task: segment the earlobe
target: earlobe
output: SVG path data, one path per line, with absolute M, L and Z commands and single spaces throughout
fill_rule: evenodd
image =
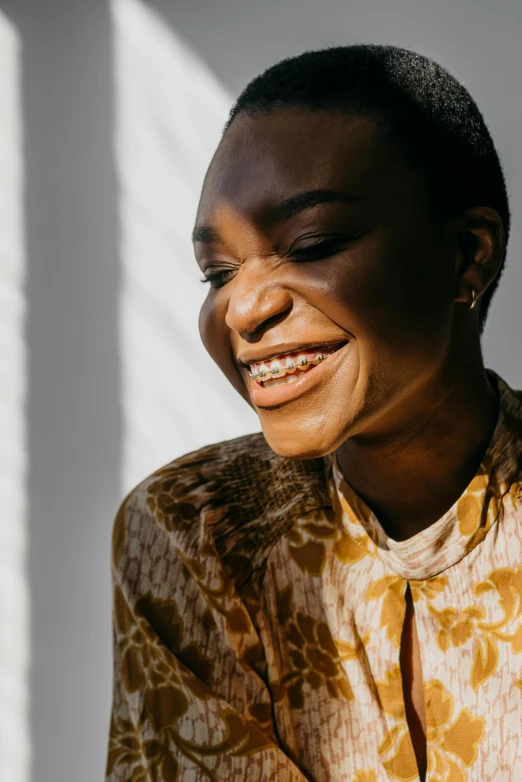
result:
M 471 300 L 467 305 L 469 309 L 473 309 L 475 306 L 477 302 L 477 296 L 474 288 L 471 288 Z
M 465 211 L 461 218 L 459 265 L 457 270 L 458 278 L 458 290 L 455 301 L 462 302 L 470 309 L 474 308 L 478 300 L 500 272 L 505 252 L 505 235 L 502 220 L 496 211 L 489 207 L 475 207 Z

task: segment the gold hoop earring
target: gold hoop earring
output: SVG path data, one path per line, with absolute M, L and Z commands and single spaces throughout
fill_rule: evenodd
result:
M 475 291 L 472 287 L 471 290 L 471 303 L 469 302 L 468 301 L 467 306 L 469 309 L 473 309 L 475 307 L 477 300 L 477 296 Z

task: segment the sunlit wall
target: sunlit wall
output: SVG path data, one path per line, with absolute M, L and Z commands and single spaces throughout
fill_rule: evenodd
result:
M 122 282 L 120 309 L 120 327 L 125 441 L 123 451 L 122 484 L 125 491 L 157 467 L 200 446 L 261 429 L 256 416 L 222 376 L 200 343 L 196 321 L 204 294 L 190 239 L 202 180 L 231 105 L 231 99 L 208 70 L 158 17 L 136 0 L 112 0 L 115 45 L 116 122 L 115 149 L 120 186 L 120 215 Z
M 435 3 L 425 0 L 351 0 L 348 10 L 344 0 L 285 0 L 202 2 L 187 0 L 0 0 L 0 782 L 89 782 L 103 779 L 109 719 L 111 659 L 110 531 L 122 495 L 155 468 L 198 446 L 260 429 L 258 420 L 207 356 L 197 336 L 197 314 L 205 293 L 189 240 L 202 179 L 234 95 L 262 68 L 307 48 L 361 41 L 392 42 L 431 54 L 464 81 L 477 98 L 501 152 L 513 205 L 514 226 L 506 274 L 496 295 L 485 334 L 486 361 L 518 389 L 522 384 L 520 289 L 522 280 L 518 215 L 522 201 L 522 164 L 518 149 L 522 104 L 517 98 L 521 58 L 522 4 L 508 0 L 499 8 L 486 0 Z
M 0 782 L 27 782 L 30 754 L 28 722 L 29 606 L 26 576 L 26 505 L 24 492 L 26 483 L 25 401 L 26 395 L 26 355 L 24 341 L 25 317 L 25 265 L 22 210 L 23 192 L 22 149 L 19 84 L 19 41 L 16 31 L 4 15 L 0 14 L 0 334 L 0 692 Z

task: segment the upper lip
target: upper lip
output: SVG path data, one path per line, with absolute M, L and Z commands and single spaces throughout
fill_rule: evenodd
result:
M 345 339 L 330 340 L 313 343 L 290 343 L 274 345 L 263 350 L 245 352 L 237 355 L 237 360 L 244 365 L 249 365 L 268 361 L 288 353 L 293 353 L 306 352 L 313 348 L 321 348 L 332 347 L 337 345 L 341 346 L 349 341 L 346 337 Z

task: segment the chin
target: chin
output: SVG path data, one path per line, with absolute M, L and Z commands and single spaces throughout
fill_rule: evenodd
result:
M 293 429 L 289 432 L 289 427 L 266 424 L 261 420 L 263 434 L 270 448 L 277 454 L 283 457 L 295 460 L 303 460 L 323 457 L 333 451 L 345 440 L 346 436 L 334 436 L 320 427 L 308 432 L 306 428 L 299 428 L 297 432 Z
M 323 457 L 335 451 L 347 438 L 359 433 L 367 411 L 368 381 L 361 377 L 359 361 L 354 360 L 354 354 L 349 352 L 343 362 L 328 373 L 328 360 L 316 370 L 312 369 L 305 377 L 312 378 L 314 372 L 321 373 L 319 382 L 293 399 L 270 407 L 253 406 L 259 418 L 265 439 L 272 450 L 280 456 L 295 460 L 303 460 Z M 342 348 L 332 359 L 342 354 Z

